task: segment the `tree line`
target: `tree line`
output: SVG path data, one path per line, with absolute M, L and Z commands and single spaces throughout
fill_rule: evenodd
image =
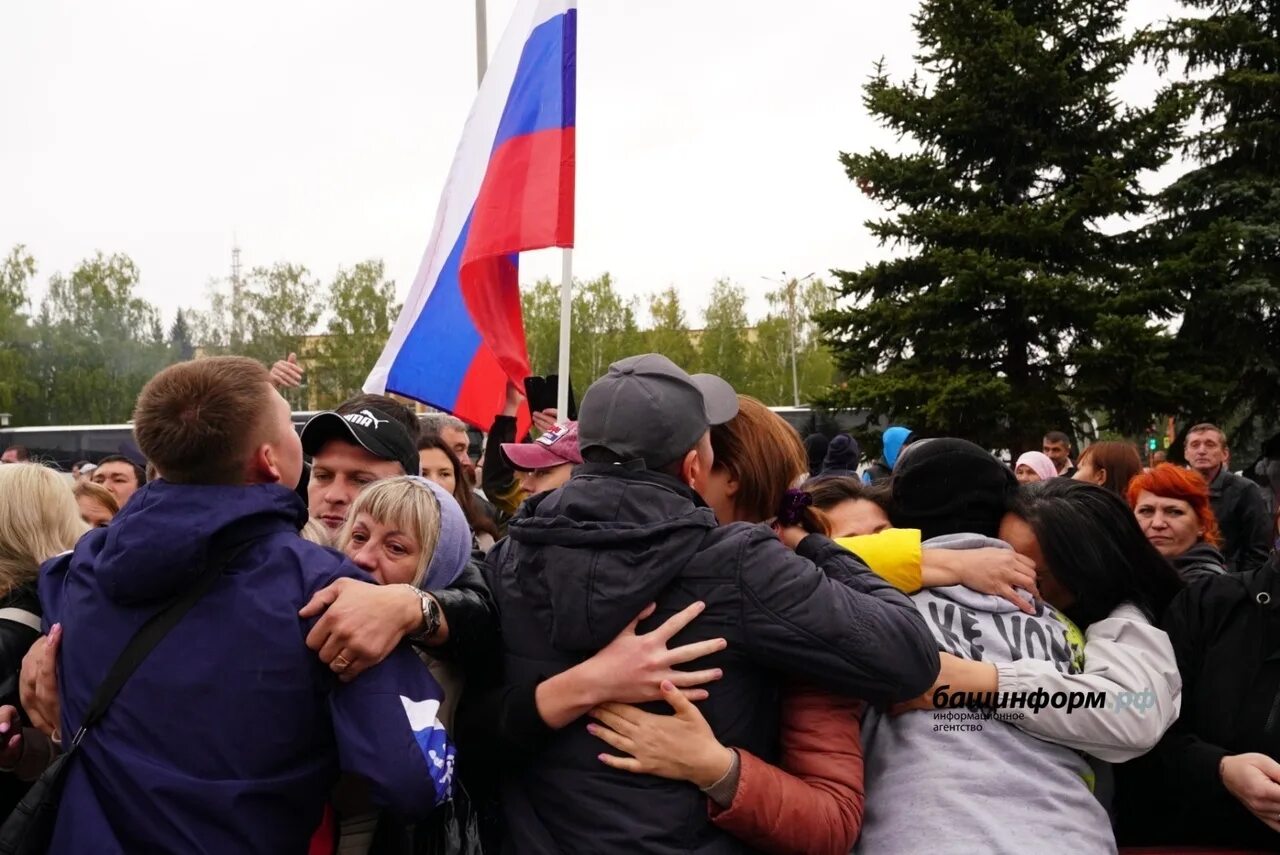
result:
M 570 360 L 572 386 L 578 396 L 616 360 L 639 352 L 663 353 L 691 373 L 704 372 L 721 376 L 737 390 L 773 405 L 793 404 L 792 337 L 794 324 L 796 384 L 801 402 L 807 403 L 825 392 L 836 378 L 832 354 L 823 343 L 814 318 L 834 306 L 834 291 L 820 279 L 804 283 L 789 282 L 765 295 L 770 308 L 763 319 L 751 325 L 747 311 L 748 294 L 743 287 L 723 279 L 716 282 L 699 316 L 690 317 L 674 285 L 644 298 L 623 296 L 608 273 L 594 279 L 575 281 L 573 291 Z M 550 375 L 558 370 L 561 295 L 559 285 L 543 279 L 521 294 L 531 368 L 535 374 Z
M 37 273 L 36 259 L 19 244 L 0 263 L 0 412 L 10 413 L 12 425 L 126 422 L 140 388 L 163 366 L 201 354 L 241 353 L 268 364 L 294 352 L 308 369 L 304 387 L 284 392 L 295 409 L 327 408 L 358 392 L 385 344 L 401 308 L 381 261 L 371 260 L 342 268 L 326 283 L 300 264 L 281 262 L 210 284 L 203 307 L 179 309 L 167 326 L 157 308 L 138 295 L 139 268 L 127 255 L 98 253 L 80 263 L 69 275 L 54 272 L 37 307 L 30 290 Z M 792 400 L 791 337 L 794 320 L 799 388 L 803 401 L 820 394 L 833 381 L 834 364 L 811 317 L 831 307 L 832 289 L 817 281 L 769 294 L 771 312 L 753 327 L 748 321 L 744 288 L 718 281 L 698 324 L 690 320 L 674 287 L 642 300 L 623 296 L 606 273 L 596 279 L 575 281 L 571 377 L 579 394 L 616 359 L 642 351 L 663 352 L 692 371 L 717 372 L 744 391 L 778 405 Z M 560 288 L 542 280 L 522 293 L 531 365 L 536 374 L 554 374 L 558 363 Z
M 824 397 L 830 404 L 861 406 L 929 433 L 955 433 L 992 448 L 1035 449 L 1045 429 L 1075 427 L 1078 435 L 1101 431 L 1138 436 L 1161 415 L 1222 422 L 1240 447 L 1279 427 L 1275 405 L 1280 398 L 1280 63 L 1280 19 L 1272 4 L 1255 0 L 1182 0 L 1187 16 L 1132 33 L 1123 30 L 1124 0 L 1066 0 L 1052 4 L 1011 0 L 923 0 L 915 17 L 918 68 L 897 82 L 880 63 L 862 92 L 865 108 L 901 139 L 894 152 L 876 148 L 841 156 L 849 178 L 887 212 L 866 226 L 898 256 L 839 274 L 840 307 L 819 317 L 826 338 L 848 380 Z M 1123 75 L 1143 59 L 1155 63 L 1164 81 L 1148 105 L 1126 106 L 1115 91 Z M 1190 169 L 1162 187 L 1155 175 L 1177 154 Z
M 140 388 L 164 366 L 202 354 L 233 353 L 254 357 L 268 364 L 293 351 L 310 363 L 308 384 L 316 387 L 314 396 L 327 406 L 357 391 L 383 346 L 398 313 L 393 282 L 385 279 L 382 261 L 366 261 L 341 270 L 324 285 L 304 266 L 286 263 L 253 269 L 235 282 L 212 283 L 204 309 L 178 309 L 170 325 L 163 325 L 159 310 L 138 295 L 139 269 L 127 255 L 98 253 L 80 263 L 69 275 L 53 273 L 38 307 L 33 307 L 29 289 L 37 273 L 35 258 L 19 244 L 0 263 L 0 412 L 10 413 L 12 425 L 114 423 L 128 421 Z M 301 408 L 314 397 L 310 389 L 288 390 L 292 405 Z

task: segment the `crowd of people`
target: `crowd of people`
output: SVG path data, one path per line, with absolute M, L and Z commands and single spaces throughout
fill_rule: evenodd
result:
M 0 842 L 18 835 L 41 776 L 62 775 L 50 853 L 721 853 L 1112 852 L 1132 846 L 1205 846 L 1280 852 L 1280 601 L 1275 494 L 1232 472 L 1225 433 L 1209 423 L 1187 431 L 1186 468 L 1142 458 L 1128 442 L 1093 442 L 1073 460 L 1071 438 L 1057 430 L 1009 465 L 971 442 L 889 426 L 873 461 L 850 435 L 802 437 L 775 413 L 712 375 L 690 375 L 659 354 L 620 360 L 588 389 L 574 422 L 540 411 L 520 437 L 522 393 L 512 386 L 480 449 L 462 422 L 443 414 L 419 415 L 390 396 L 360 394 L 295 431 L 281 388 L 301 382 L 298 365 L 218 356 L 166 367 L 140 393 L 132 423 L 141 461 L 118 455 L 73 466 L 71 478 L 11 447 L 0 469 L 0 796 L 7 819 Z

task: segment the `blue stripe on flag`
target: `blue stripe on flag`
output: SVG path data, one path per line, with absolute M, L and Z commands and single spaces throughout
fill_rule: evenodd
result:
M 535 28 L 526 41 L 491 150 L 496 149 L 511 138 L 543 130 L 572 127 L 576 125 L 576 9 L 570 9 L 563 15 L 557 15 Z
M 395 358 L 388 376 L 387 389 L 411 394 L 414 398 L 441 409 L 452 410 L 474 357 L 482 342 L 463 300 L 459 277 L 460 260 L 469 234 L 471 220 L 469 216 L 439 275 L 435 285 Z

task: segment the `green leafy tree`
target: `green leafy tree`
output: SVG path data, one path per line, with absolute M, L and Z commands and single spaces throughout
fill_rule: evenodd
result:
M 246 322 L 248 337 L 243 352 L 269 364 L 291 352 L 301 353 L 306 350 L 307 337 L 314 332 L 322 310 L 320 285 L 305 266 L 279 262 L 268 268 L 256 267 L 246 279 L 245 301 L 248 312 Z
M 534 375 L 544 376 L 554 373 L 558 362 L 558 353 L 560 310 L 560 288 L 549 279 L 544 278 L 537 281 L 534 285 L 523 290 L 521 296 L 523 321 L 530 367 Z
M 395 283 L 385 279 L 385 269 L 382 260 L 368 260 L 348 269 L 340 269 L 328 289 L 327 308 L 331 313 L 327 326 L 327 334 L 318 347 L 310 381 L 317 386 L 317 398 L 309 402 L 312 406 L 323 408 L 335 406 L 345 399 L 359 392 L 382 351 L 402 307 L 395 300 Z
M 57 273 L 51 278 L 36 327 L 38 376 L 44 394 L 41 408 L 45 423 L 121 422 L 129 419 L 139 390 L 169 360 L 156 309 L 135 294 L 139 280 L 138 268 L 127 255 L 98 255 L 83 262 L 67 277 Z
M 1254 439 L 1255 425 L 1275 429 L 1275 405 L 1280 396 L 1280 50 L 1280 18 L 1273 3 L 1252 0 L 1183 0 L 1183 6 L 1197 15 L 1174 20 L 1150 38 L 1150 46 L 1165 70 L 1180 64 L 1186 75 L 1169 87 L 1171 96 L 1191 96 L 1198 106 L 1198 125 L 1183 143 L 1183 153 L 1196 165 L 1159 194 L 1159 216 L 1150 233 L 1162 253 L 1151 274 L 1151 290 L 1166 297 L 1166 316 L 1180 316 L 1172 358 L 1191 375 L 1180 387 L 1177 411 L 1190 418 L 1220 420 L 1233 430 L 1233 447 Z
M 649 300 L 650 328 L 645 331 L 643 338 L 645 351 L 663 354 L 690 373 L 699 371 L 698 351 L 688 326 L 678 291 L 672 286 L 659 293 L 652 295 Z
M 635 300 L 623 297 L 614 287 L 614 282 L 607 272 L 598 278 L 576 283 L 573 304 L 573 344 L 571 348 L 571 375 L 575 392 L 580 397 L 589 385 L 606 372 L 610 364 L 636 352 L 640 335 L 635 315 Z
M 16 245 L 0 263 L 0 411 L 12 414 L 15 424 L 30 424 L 36 419 L 38 412 L 37 398 L 39 391 L 33 372 L 34 338 L 29 316 L 29 283 L 37 271 L 34 259 L 23 245 Z
M 611 275 L 605 273 L 592 280 L 575 280 L 572 301 L 570 374 L 576 395 L 580 398 L 590 384 L 607 370 L 609 364 L 635 352 L 640 336 L 635 316 L 635 300 L 624 297 L 616 290 Z M 545 278 L 522 293 L 522 305 L 531 370 L 538 375 L 546 376 L 558 373 L 561 287 Z
M 749 322 L 746 310 L 746 293 L 744 289 L 725 280 L 719 280 L 714 284 L 708 303 L 703 312 L 704 326 L 699 341 L 702 370 L 720 376 L 738 390 L 745 390 L 751 375 L 748 338 Z
M 821 316 L 828 343 L 849 378 L 827 400 L 907 422 L 921 430 L 951 433 L 1017 452 L 1036 445 L 1044 429 L 1068 425 L 1081 406 L 1113 410 L 1130 420 L 1162 410 L 1168 385 L 1154 381 L 1138 390 L 1104 383 L 1095 368 L 1115 363 L 1108 350 L 1118 338 L 1139 333 L 1157 341 L 1161 333 L 1148 324 L 1151 296 L 1135 282 L 1140 261 L 1130 234 L 1114 231 L 1114 221 L 1144 213 L 1148 202 L 1139 177 L 1165 163 L 1186 108 L 1178 97 L 1165 93 L 1150 108 L 1121 108 L 1113 86 L 1130 65 L 1138 44 L 1121 33 L 1124 0 L 1068 0 L 1051 4 L 1022 0 L 924 0 L 914 20 L 922 68 L 903 83 L 892 83 L 880 65 L 865 90 L 864 103 L 885 125 L 915 144 L 905 155 L 879 150 L 841 156 L 848 175 L 864 191 L 894 214 L 867 225 L 880 242 L 904 249 L 902 256 L 839 274 L 844 307 Z
M 241 355 L 249 338 L 245 321 L 249 312 L 247 295 L 243 283 L 230 283 L 215 279 L 206 284 L 206 308 L 187 312 L 187 319 L 191 327 L 193 341 L 204 355 Z
M 792 388 L 790 368 L 791 340 L 789 323 L 784 315 L 770 313 L 755 325 L 751 333 L 747 378 L 741 386 L 735 386 L 736 391 L 753 396 L 769 406 L 779 406 L 791 404 Z

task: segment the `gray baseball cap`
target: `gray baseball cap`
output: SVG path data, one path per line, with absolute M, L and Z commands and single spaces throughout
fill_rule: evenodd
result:
M 690 375 L 663 355 L 645 354 L 624 359 L 611 365 L 607 373 L 589 387 L 579 409 L 578 427 L 580 448 L 584 454 L 593 448 L 605 449 L 621 461 L 641 460 L 648 469 L 658 469 L 675 461 L 694 447 L 710 427 L 728 422 L 738 414 L 738 398 L 732 387 L 721 378 L 708 374 Z

